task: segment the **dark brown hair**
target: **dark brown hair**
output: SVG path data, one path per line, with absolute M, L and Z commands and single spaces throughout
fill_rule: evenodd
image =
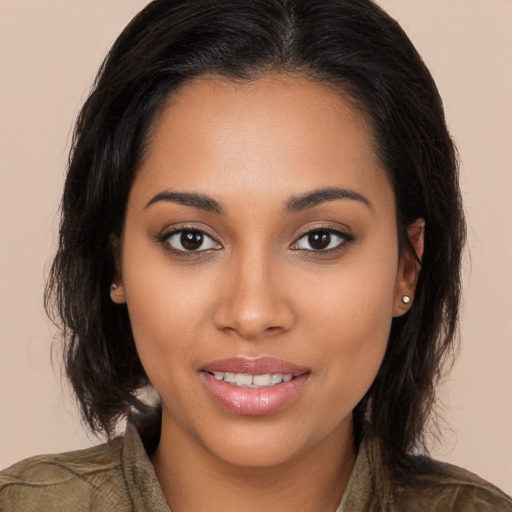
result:
M 356 439 L 363 435 L 378 438 L 387 467 L 398 473 L 410 470 L 409 453 L 423 441 L 426 421 L 434 405 L 435 388 L 446 355 L 451 353 L 457 323 L 460 289 L 460 262 L 465 232 L 459 191 L 455 148 L 446 127 L 441 100 L 432 77 L 408 37 L 394 20 L 369 0 L 155 0 L 139 13 L 118 38 L 100 69 L 95 85 L 77 120 L 63 197 L 59 246 L 46 289 L 46 310 L 57 312 L 63 327 L 66 368 L 85 420 L 93 430 L 111 432 L 117 421 L 134 409 L 147 412 L 148 407 L 138 400 L 135 392 L 148 382 L 136 351 L 126 307 L 113 304 L 108 295 L 114 272 L 113 249 L 122 229 L 128 194 L 145 146 L 152 121 L 168 99 L 185 82 L 205 73 L 235 80 L 252 80 L 270 72 L 299 73 L 310 79 L 336 87 L 344 97 L 355 102 L 370 120 L 378 154 L 393 183 L 396 198 L 399 236 L 405 244 L 407 225 L 420 217 L 426 220 L 425 249 L 414 302 L 408 314 L 393 320 L 387 351 L 374 384 L 354 411 Z

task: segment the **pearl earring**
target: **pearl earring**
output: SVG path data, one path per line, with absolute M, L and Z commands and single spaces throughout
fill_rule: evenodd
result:
M 404 295 L 401 300 L 403 304 L 409 304 L 411 302 L 411 298 L 407 295 Z
M 124 294 L 123 287 L 114 283 L 113 282 L 110 286 L 110 297 L 113 302 L 117 304 L 120 304 L 124 302 Z

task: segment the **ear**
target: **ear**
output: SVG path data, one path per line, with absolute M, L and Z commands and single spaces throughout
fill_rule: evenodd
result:
M 418 219 L 407 227 L 407 233 L 410 244 L 402 250 L 395 286 L 395 295 L 393 316 L 397 317 L 406 313 L 410 308 L 414 299 L 414 294 L 421 267 L 420 263 L 423 256 L 425 223 L 424 219 Z
M 119 242 L 118 238 L 112 235 L 109 240 L 110 250 L 114 265 L 114 272 L 113 281 L 110 287 L 110 297 L 113 302 L 117 304 L 122 304 L 126 302 L 121 266 L 121 253 L 119 247 Z
M 117 304 L 122 304 L 126 302 L 123 283 L 119 284 L 115 282 L 113 282 L 110 287 L 110 297 L 113 302 Z

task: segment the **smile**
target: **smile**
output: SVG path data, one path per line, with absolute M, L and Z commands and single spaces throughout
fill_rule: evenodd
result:
M 252 375 L 240 373 L 224 372 L 218 371 L 213 373 L 214 378 L 218 380 L 222 380 L 234 386 L 241 387 L 257 388 L 273 386 L 283 382 L 288 382 L 293 379 L 293 375 L 289 374 L 273 373 L 269 373 L 256 375 Z
M 310 369 L 293 364 L 283 360 L 271 358 L 262 358 L 254 360 L 243 358 L 231 358 L 210 363 L 201 368 L 201 376 L 210 397 L 225 410 L 240 415 L 257 416 L 271 414 L 283 408 L 297 399 L 308 381 L 311 373 Z

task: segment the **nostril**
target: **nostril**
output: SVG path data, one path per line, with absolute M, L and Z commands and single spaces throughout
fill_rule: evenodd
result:
M 267 293 L 256 294 L 247 292 L 243 296 L 235 293 L 221 299 L 216 305 L 213 318 L 215 326 L 226 334 L 237 334 L 241 339 L 254 340 L 264 336 L 273 336 L 292 327 L 295 319 L 293 309 L 289 303 L 281 298 L 276 298 L 273 294 Z

